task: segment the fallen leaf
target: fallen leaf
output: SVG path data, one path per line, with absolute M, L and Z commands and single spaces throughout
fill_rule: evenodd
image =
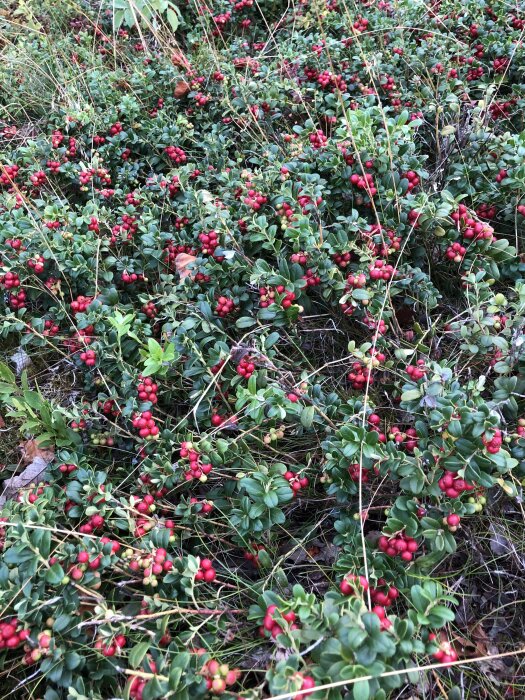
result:
M 4 505 L 7 500 L 15 495 L 19 490 L 32 483 L 39 481 L 40 475 L 44 472 L 48 465 L 50 460 L 48 461 L 41 456 L 36 456 L 32 462 L 17 476 L 3 482 L 4 490 L 0 497 L 0 507 Z
M 181 51 L 175 50 L 172 55 L 171 60 L 173 65 L 177 66 L 181 66 L 187 69 L 190 68 L 190 64 Z
M 184 80 L 180 80 L 177 84 L 174 91 L 174 97 L 176 98 L 180 98 L 184 96 L 190 91 L 190 87 L 188 83 Z
M 180 276 L 181 280 L 183 280 L 189 277 L 192 279 L 194 278 L 194 272 L 188 267 L 197 260 L 196 256 L 191 255 L 186 253 L 179 253 L 175 258 L 175 267 Z
M 16 370 L 16 374 L 20 375 L 22 371 L 32 364 L 32 360 L 25 350 L 19 347 L 16 352 L 10 357 L 11 361 L 15 364 Z
M 55 453 L 53 448 L 41 448 L 36 439 L 31 439 L 20 444 L 22 462 L 23 461 L 26 465 L 32 462 L 37 458 L 41 458 L 47 463 L 51 462 L 54 457 Z

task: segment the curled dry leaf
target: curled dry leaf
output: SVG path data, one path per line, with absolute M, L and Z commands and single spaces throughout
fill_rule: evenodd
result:
M 196 260 L 196 256 L 190 255 L 186 253 L 179 253 L 175 258 L 175 267 L 180 276 L 180 279 L 183 280 L 187 277 L 194 278 L 194 274 L 190 267 Z
M 176 98 L 180 98 L 184 96 L 190 91 L 190 87 L 188 83 L 184 80 L 180 80 L 177 84 L 174 91 L 174 97 Z
M 55 452 L 53 448 L 44 448 L 40 447 L 37 440 L 33 439 L 30 439 L 20 444 L 22 463 L 27 464 L 32 462 L 37 458 L 41 458 L 48 463 L 53 460 Z
M 189 62 L 180 50 L 175 50 L 172 55 L 171 60 L 173 65 L 183 67 L 187 69 L 191 67 Z
M 46 449 L 39 448 L 36 440 L 32 439 L 21 444 L 22 454 L 22 461 L 27 464 L 23 471 L 18 475 L 4 482 L 4 490 L 0 497 L 0 508 L 10 498 L 14 496 L 21 489 L 32 483 L 37 482 L 42 474 L 54 457 L 54 450 L 50 448 Z

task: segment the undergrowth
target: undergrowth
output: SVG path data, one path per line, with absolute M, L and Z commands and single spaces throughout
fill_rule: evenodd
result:
M 48 700 L 190 698 L 273 699 L 507 698 L 525 695 L 523 664 L 525 417 L 524 343 L 525 95 L 523 39 L 525 12 L 522 2 L 378 2 L 227 0 L 179 5 L 158 0 L 87 2 L 21 0 L 4 3 L 0 11 L 0 336 L 0 393 L 3 493 L 1 497 L 0 658 L 3 694 Z

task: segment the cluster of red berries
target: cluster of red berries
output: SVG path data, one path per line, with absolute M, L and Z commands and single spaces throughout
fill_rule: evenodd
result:
M 99 530 L 104 526 L 105 522 L 104 518 L 99 514 L 94 514 L 89 517 L 87 522 L 83 524 L 79 527 L 79 532 L 83 534 L 92 534 L 94 531 Z
M 194 497 L 190 497 L 190 504 L 193 506 L 197 506 L 199 514 L 208 515 L 213 509 L 214 505 L 213 501 L 209 500 L 200 500 Z
M 366 286 L 367 281 L 366 277 L 362 272 L 357 274 L 350 274 L 347 278 L 346 282 L 347 288 L 362 288 Z
M 350 183 L 359 189 L 365 190 L 370 197 L 374 197 L 377 193 L 377 189 L 374 185 L 374 180 L 372 174 L 368 173 L 361 175 L 355 173 L 350 176 Z
M 494 219 L 497 214 L 497 210 L 495 206 L 490 204 L 482 203 L 476 210 L 476 214 L 481 218 L 489 219 Z
M 214 255 L 215 250 L 219 245 L 219 236 L 216 231 L 212 230 L 207 233 L 203 233 L 199 234 L 199 240 L 201 244 L 201 250 L 202 254 L 207 255 Z M 220 261 L 224 258 L 221 256 L 216 259 Z
M 434 658 L 440 663 L 449 664 L 458 660 L 458 655 L 451 643 L 447 641 L 439 642 L 439 647 L 437 651 L 433 653 Z M 429 641 L 433 642 L 437 639 L 437 635 L 434 633 L 429 633 Z
M 411 379 L 415 381 L 419 380 L 425 377 L 426 372 L 425 361 L 421 359 L 416 361 L 416 365 L 408 365 L 406 370 Z
M 57 335 L 60 329 L 58 324 L 51 319 L 47 319 L 44 323 L 43 335 L 47 337 L 51 337 Z
M 262 206 L 268 202 L 268 198 L 261 193 L 253 189 L 249 189 L 247 195 L 243 198 L 243 202 L 255 211 L 258 211 Z
M 145 689 L 149 681 L 144 679 L 137 676 L 134 676 L 130 684 L 129 689 L 129 696 L 131 700 L 143 700 L 144 694 Z M 154 674 L 156 673 L 157 669 L 155 662 L 149 659 L 149 671 Z
M 176 262 L 177 256 L 181 254 L 185 254 L 193 256 L 197 253 L 191 246 L 183 244 L 176 244 L 171 240 L 169 240 L 164 248 L 163 253 L 163 262 L 170 267 L 174 267 Z
M 292 700 L 301 700 L 311 695 L 315 690 L 315 679 L 311 676 L 307 675 L 297 672 L 292 677 L 292 681 L 294 681 L 299 687 L 295 689 L 302 691 L 309 690 L 312 692 L 302 692 L 292 696 Z
M 384 260 L 375 260 L 373 264 L 369 268 L 369 273 L 372 280 L 389 280 L 395 275 L 395 270 L 393 266 L 389 264 L 386 264 Z
M 505 72 L 506 69 L 509 64 L 509 60 L 506 56 L 501 58 L 495 58 L 492 63 L 495 72 L 497 73 L 501 73 Z
M 469 215 L 468 208 L 464 205 L 460 204 L 457 210 L 451 214 L 452 220 L 461 228 L 463 237 L 467 239 L 480 240 L 484 239 L 488 240 L 492 240 L 494 236 L 494 230 L 489 224 L 477 221 Z
M 158 587 L 158 578 L 172 570 L 173 566 L 173 562 L 168 558 L 167 551 L 163 548 L 158 548 L 152 552 L 137 554 L 131 549 L 125 551 L 123 555 L 123 559 L 129 559 L 129 569 L 135 573 L 141 571 L 143 579 L 141 583 L 154 587 Z
M 247 355 L 239 362 L 236 368 L 237 374 L 246 379 L 250 378 L 255 370 L 256 366 L 251 356 Z
M 29 268 L 33 270 L 35 274 L 40 274 L 44 271 L 45 261 L 44 256 L 38 255 L 33 258 L 28 260 L 27 264 Z
M 343 77 L 339 74 L 334 74 L 330 71 L 326 70 L 318 74 L 317 80 L 318 84 L 325 89 L 330 88 L 334 92 L 339 89 L 342 92 L 346 91 L 347 85 Z
M 40 170 L 34 173 L 29 177 L 30 181 L 34 187 L 39 187 L 43 185 L 47 181 L 47 177 L 44 171 Z
M 87 426 L 86 420 L 82 419 L 81 418 L 78 422 L 73 420 L 70 424 L 71 429 L 75 432 L 79 432 L 80 430 L 84 430 Z
M 319 149 L 325 146 L 328 140 L 326 136 L 321 129 L 319 129 L 309 135 L 309 139 L 311 146 L 315 149 Z
M 179 147 L 173 146 L 169 146 L 164 149 L 169 158 L 178 165 L 181 165 L 187 162 L 187 156 L 183 149 Z
M 352 369 L 347 376 L 348 381 L 351 383 L 352 388 L 361 391 L 369 384 L 369 385 L 373 384 L 373 377 L 371 368 L 365 366 L 358 362 L 354 362 L 352 365 Z
M 215 581 L 216 577 L 216 571 L 213 566 L 213 562 L 209 558 L 204 558 L 200 561 L 199 568 L 195 575 L 195 581 L 203 581 L 209 583 Z
M 41 632 L 37 635 L 36 642 L 37 646 L 36 647 L 32 644 L 26 643 L 24 646 L 25 655 L 22 662 L 26 665 L 30 665 L 39 661 L 43 655 L 50 655 L 50 648 L 52 640 L 52 634 L 51 630 L 47 629 Z M 30 639 L 28 633 L 26 640 Z
M 194 447 L 192 443 L 187 441 L 181 443 L 179 454 L 180 454 L 181 459 L 188 459 L 189 463 L 189 468 L 184 475 L 186 481 L 190 481 L 193 479 L 197 479 L 203 483 L 207 481 L 208 475 L 212 469 L 211 463 L 201 463 L 200 459 L 201 455 Z
M 451 260 L 457 263 L 461 262 L 466 253 L 466 248 L 459 243 L 460 242 L 455 242 L 446 249 L 446 255 L 447 259 Z
M 452 513 L 443 518 L 443 524 L 448 527 L 451 532 L 456 532 L 460 524 L 461 519 L 459 515 Z
M 217 660 L 213 659 L 205 663 L 201 670 L 201 674 L 205 678 L 207 689 L 215 695 L 220 695 L 224 693 L 228 687 L 236 683 L 240 676 L 240 670 L 236 669 L 230 670 L 229 666 L 225 664 L 220 664 Z
M 156 317 L 158 313 L 158 309 L 155 305 L 153 301 L 150 301 L 143 305 L 142 310 L 145 315 L 149 318 L 152 319 Z
M 369 21 L 368 19 L 361 17 L 363 16 L 358 16 L 358 18 L 354 21 L 353 26 L 353 27 L 357 33 L 360 33 L 365 31 L 368 29 Z
M 123 214 L 121 218 L 122 223 L 114 225 L 111 230 L 110 245 L 115 246 L 119 238 L 120 237 L 124 237 L 121 243 L 125 244 L 131 241 L 138 230 L 138 226 L 137 217 L 129 214 Z
M 61 165 L 60 161 L 52 160 L 48 160 L 47 159 L 46 166 L 52 174 L 58 174 L 60 171 Z
M 401 446 L 409 452 L 412 452 L 418 444 L 418 438 L 416 428 L 409 428 L 403 431 L 399 426 L 395 425 L 391 427 L 388 435 L 389 439 L 394 441 L 396 445 Z
M 303 277 L 302 277 L 306 282 L 307 287 L 317 286 L 321 284 L 321 278 L 312 269 L 308 269 Z
M 146 494 L 141 498 L 137 500 L 137 496 L 131 496 L 131 504 L 132 508 L 142 515 L 146 515 L 155 512 L 156 508 L 154 496 L 150 494 Z M 143 479 L 141 479 L 142 483 L 145 483 Z
M 123 131 L 123 127 L 121 123 L 117 121 L 110 127 L 109 132 L 109 136 L 114 136 L 122 132 Z
M 25 307 L 27 298 L 25 290 L 21 290 L 15 294 L 10 294 L 8 299 L 10 307 L 14 310 L 17 310 Z
M 151 377 L 143 377 L 140 374 L 138 378 L 140 383 L 137 385 L 138 399 L 141 401 L 147 401 L 154 405 L 157 404 L 158 400 L 157 394 L 158 390 L 158 386 Z
M 363 483 L 367 483 L 369 480 L 369 474 L 370 470 L 363 467 L 358 463 L 354 463 L 348 466 L 348 472 L 351 480 L 356 483 L 360 481 Z
M 94 178 L 98 178 L 102 184 L 111 184 L 111 177 L 108 171 L 104 168 L 90 168 L 81 172 L 79 176 L 79 180 L 82 187 L 84 187 Z
M 476 487 L 473 485 L 468 483 L 460 476 L 453 472 L 445 470 L 438 482 L 439 488 L 450 498 L 458 498 L 464 491 L 471 491 Z
M 336 253 L 332 255 L 332 259 L 335 264 L 339 267 L 343 269 L 349 265 L 351 261 L 351 253 L 347 251 L 347 252 Z M 365 283 L 366 285 L 366 278 Z
M 292 263 L 296 263 L 302 265 L 306 265 L 308 260 L 308 253 L 304 251 L 299 251 L 301 252 L 293 253 L 290 257 L 290 262 Z
M 121 275 L 121 281 L 126 284 L 132 284 L 141 281 L 145 281 L 145 277 L 142 273 L 138 273 L 125 271 Z
M 351 596 L 356 595 L 356 585 L 364 592 L 368 591 L 369 587 L 369 583 L 365 576 L 358 576 L 352 573 L 347 573 L 342 580 L 339 585 L 340 590 L 343 595 L 347 596 Z
M 136 414 L 132 421 L 132 424 L 134 428 L 138 429 L 139 435 L 142 438 L 149 440 L 156 438 L 159 434 L 159 428 L 156 424 L 151 412 L 152 411 L 145 411 Z
M 259 306 L 262 308 L 267 308 L 273 303 L 280 304 L 283 309 L 287 309 L 293 304 L 296 299 L 296 296 L 294 292 L 287 291 L 284 285 L 279 285 L 274 288 L 268 287 L 263 287 L 259 288 Z M 285 295 L 279 302 L 278 295 Z
M 101 556 L 97 555 L 92 558 L 88 551 L 82 550 L 77 555 L 76 560 L 76 564 L 72 565 L 69 570 L 69 576 L 75 581 L 80 581 L 83 579 L 84 575 L 87 570 L 95 571 L 101 566 Z
M 285 227 L 288 222 L 295 220 L 295 216 L 293 208 L 290 204 L 286 202 L 281 202 L 283 203 L 277 205 L 276 208 L 277 214 L 280 216 L 282 225 Z
M 387 436 L 380 430 L 380 425 L 381 421 L 380 416 L 373 412 L 368 418 L 368 424 L 370 428 L 378 433 L 379 441 L 384 444 L 387 440 Z
M 278 609 L 276 605 L 273 604 L 267 607 L 262 627 L 260 629 L 261 636 L 266 636 L 267 631 L 274 640 L 278 636 L 284 632 L 284 628 L 281 623 L 281 619 L 288 624 L 290 630 L 298 629 L 298 625 L 295 623 L 296 619 L 296 614 L 292 611 L 281 613 Z
M 70 474 L 76 470 L 77 466 L 73 464 L 63 463 L 58 466 L 59 471 L 64 474 Z
M 22 489 L 18 492 L 17 499 L 19 502 L 23 502 L 26 497 L 29 503 L 34 504 L 40 496 L 44 493 L 44 489 L 47 484 L 41 481 L 38 485 L 34 483 L 29 484 L 26 489 Z
M 479 79 L 483 76 L 484 72 L 484 70 L 482 66 L 477 66 L 479 67 L 473 67 L 468 70 L 466 75 L 466 79 L 468 82 L 472 82 Z
M 312 208 L 321 204 L 323 200 L 321 196 L 317 197 L 315 201 L 308 195 L 298 195 L 297 201 L 301 208 L 304 215 Z
M 215 309 L 215 313 L 220 317 L 225 317 L 232 312 L 235 308 L 235 302 L 231 299 L 224 296 L 220 296 L 217 301 Z
M 370 587 L 370 593 L 372 604 L 381 606 L 385 608 L 390 607 L 399 596 L 399 590 L 394 586 L 388 585 L 385 579 L 381 578 L 377 580 L 377 587 Z
M 10 186 L 14 184 L 13 181 L 17 176 L 20 169 L 18 165 L 2 165 L 0 173 L 0 186 Z
M 495 429 L 493 437 L 489 439 L 484 436 L 483 435 L 482 440 L 483 444 L 487 450 L 491 454 L 496 454 L 500 449 L 503 442 L 503 437 L 500 429 Z
M 18 238 L 14 239 L 9 238 L 5 240 L 5 244 L 10 247 L 14 250 L 17 251 L 21 250 L 25 250 L 25 245 L 23 248 L 21 239 Z
M 420 184 L 420 179 L 418 175 L 413 171 L 409 171 L 402 174 L 402 178 L 408 180 L 408 184 L 407 189 L 409 193 L 416 187 Z
M 86 366 L 91 367 L 95 366 L 97 358 L 96 354 L 94 350 L 89 349 L 80 353 L 80 359 Z
M 379 538 L 378 543 L 379 549 L 389 556 L 392 557 L 398 556 L 404 561 L 409 562 L 413 560 L 414 555 L 418 548 L 418 542 L 413 538 L 408 536 L 403 533 L 392 536 L 387 536 L 383 535 Z
M 110 641 L 103 637 L 97 638 L 94 644 L 94 648 L 102 653 L 106 657 L 111 657 L 117 655 L 126 644 L 127 641 L 125 635 L 117 635 Z
M 255 543 L 251 547 L 256 551 L 246 551 L 244 554 L 244 558 L 248 561 L 252 563 L 255 567 L 259 567 L 259 552 L 266 552 L 264 545 Z
M 297 496 L 300 490 L 308 487 L 309 481 L 307 477 L 301 477 L 296 473 L 289 470 L 284 473 L 283 477 L 288 481 L 293 492 L 293 497 Z
M 92 303 L 94 297 L 88 297 L 80 295 L 70 303 L 70 307 L 74 315 L 85 312 L 90 304 Z
M 30 637 L 30 630 L 26 629 L 20 628 L 20 624 L 17 618 L 13 618 L 4 622 L 0 622 L 0 649 L 8 648 L 13 649 L 25 642 Z
M 12 272 L 8 272 L 0 276 L 0 282 L 5 288 L 7 290 L 18 287 L 20 286 L 21 282 L 17 273 Z

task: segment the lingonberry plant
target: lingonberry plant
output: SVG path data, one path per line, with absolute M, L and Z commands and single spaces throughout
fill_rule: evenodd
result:
M 524 697 L 525 684 L 520 655 L 523 545 L 522 488 L 525 478 L 525 164 L 524 4 L 452 0 L 440 2 L 229 0 L 181 4 L 124 0 L 74 3 L 26 0 L 2 11 L 0 145 L 0 398 L 3 488 L 0 525 L 0 670 L 3 690 L 46 700 L 192 698 L 352 700 Z

